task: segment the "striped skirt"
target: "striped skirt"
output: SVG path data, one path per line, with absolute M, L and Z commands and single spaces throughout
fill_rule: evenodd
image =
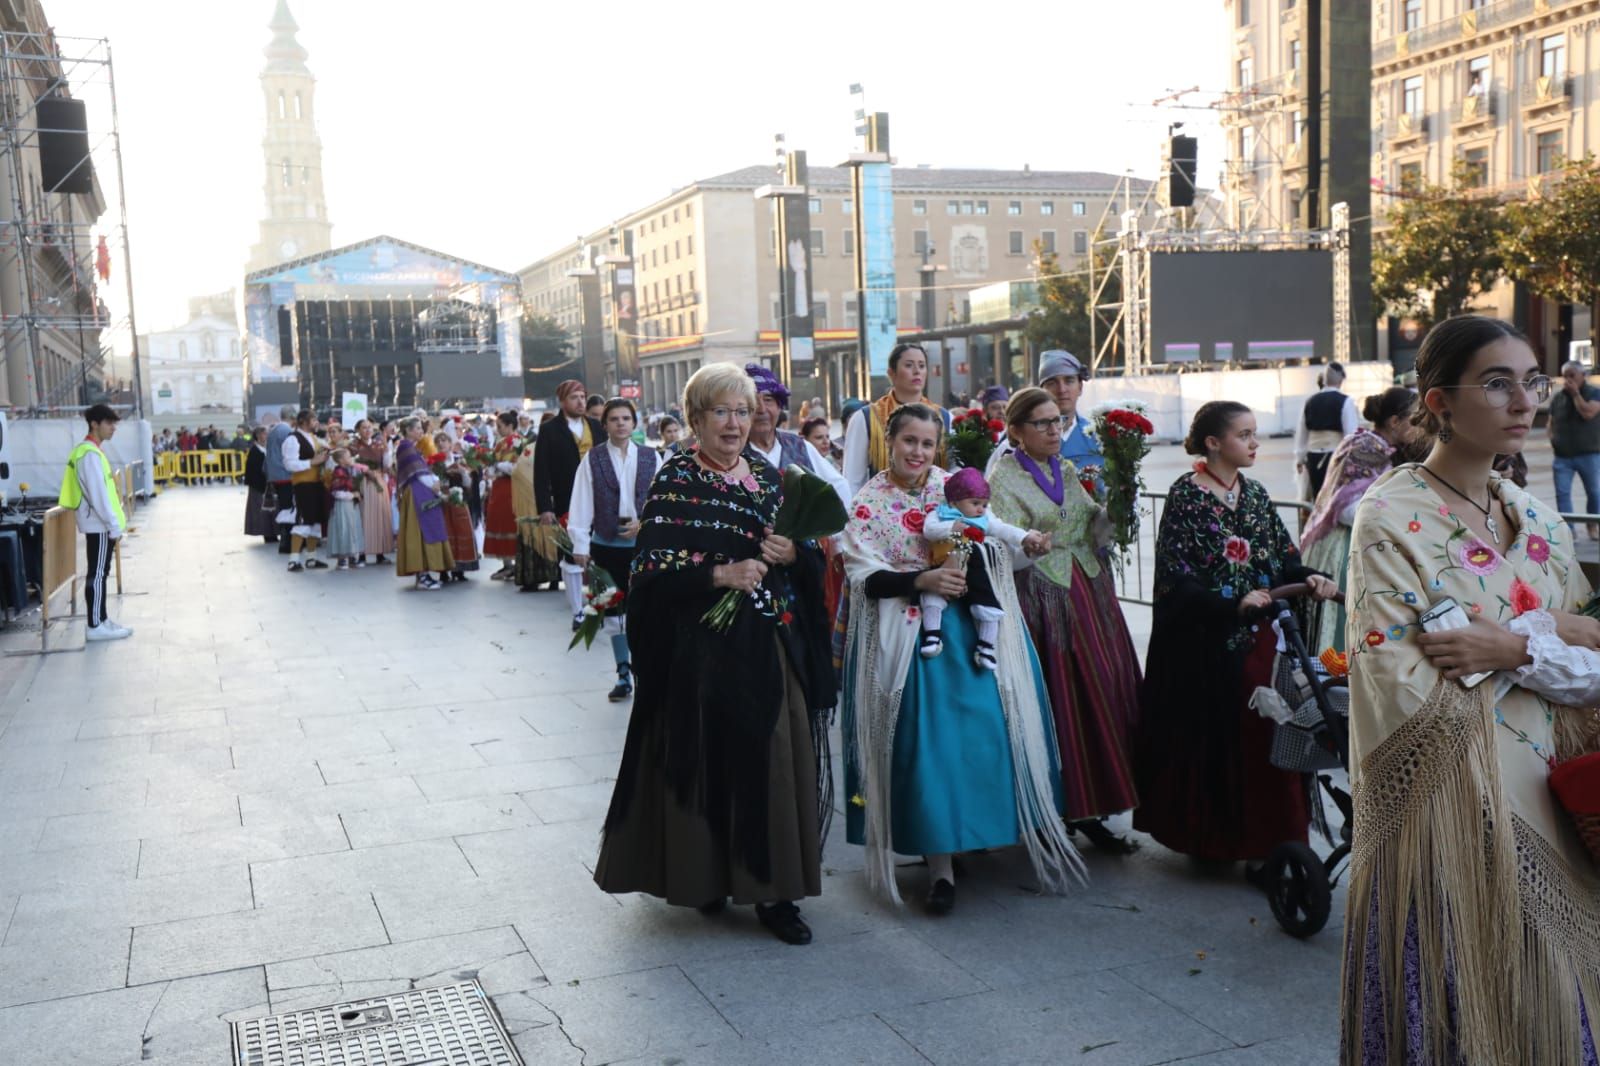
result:
M 1037 650 L 1051 702 L 1062 766 L 1063 814 L 1070 820 L 1107 816 L 1133 808 L 1138 802 L 1132 766 L 1132 738 L 1139 711 L 1141 676 L 1137 656 L 1108 570 L 1091 580 L 1075 565 L 1069 590 L 1054 584 L 1033 567 L 1017 573 L 1016 579 L 1023 616 Z
M 470 571 L 478 569 L 478 554 L 474 527 L 468 507 L 464 504 L 453 504 L 445 503 L 443 509 L 449 544 L 455 570 Z

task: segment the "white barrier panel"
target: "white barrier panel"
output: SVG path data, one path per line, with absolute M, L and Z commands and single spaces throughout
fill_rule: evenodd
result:
M 1225 368 L 1207 371 L 1090 379 L 1079 405 L 1084 414 L 1100 403 L 1133 399 L 1144 402 L 1159 440 L 1182 441 L 1198 407 L 1211 400 L 1231 400 L 1249 405 L 1256 415 L 1260 434 L 1293 433 L 1307 399 L 1317 391 L 1316 380 L 1324 366 L 1244 369 Z M 1344 391 L 1361 407 L 1365 398 L 1391 386 L 1394 372 L 1387 362 L 1362 362 L 1348 365 Z
M 67 457 L 86 434 L 86 424 L 80 415 L 69 419 L 8 419 L 6 445 L 10 477 L 0 484 L 9 500 L 20 496 L 19 485 L 27 483 L 29 496 L 52 497 L 58 495 Z M 134 461 L 144 460 L 139 491 L 153 493 L 153 457 L 149 422 L 130 420 L 119 423 L 115 435 L 103 448 L 114 470 Z

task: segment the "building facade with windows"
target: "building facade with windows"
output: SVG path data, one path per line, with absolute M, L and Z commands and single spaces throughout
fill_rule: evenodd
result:
M 660 408 L 678 396 L 687 377 L 704 362 L 768 359 L 776 353 L 780 303 L 773 202 L 754 198 L 758 187 L 778 183 L 772 167 L 754 166 L 698 181 L 548 254 L 520 271 L 527 310 L 552 317 L 576 339 L 583 332 L 579 282 L 568 273 L 602 257 L 620 255 L 632 244 L 644 405 Z M 918 168 L 894 168 L 893 191 L 898 322 L 902 332 L 965 322 L 970 311 L 968 292 L 995 281 L 1030 279 L 1036 274 L 1036 243 L 1069 270 L 1084 267 L 1097 229 L 1115 234 L 1125 207 L 1143 211 L 1147 226 L 1157 211 L 1149 182 L 1099 173 Z M 857 320 L 854 268 L 854 206 L 847 168 L 814 166 L 809 169 L 811 296 L 819 350 L 854 341 Z M 611 367 L 616 346 L 608 271 L 600 270 L 603 346 Z M 587 382 L 592 391 L 614 389 L 614 371 L 605 382 Z
M 234 292 L 229 292 L 191 299 L 187 322 L 168 330 L 154 331 L 141 337 L 139 346 L 149 367 L 150 416 L 157 427 L 214 423 L 232 431 L 244 409 L 244 380 L 241 372 L 241 340 L 236 318 Z
M 1416 183 L 1449 185 L 1458 166 L 1484 195 L 1513 200 L 1542 194 L 1565 161 L 1600 150 L 1600 107 L 1590 108 L 1600 80 L 1600 0 L 1369 0 L 1370 167 L 1372 226 L 1381 233 L 1386 209 Z M 1241 106 L 1229 115 L 1229 175 L 1246 172 L 1265 207 L 1243 212 L 1262 221 L 1293 217 L 1305 151 L 1291 133 L 1306 113 L 1304 49 L 1293 43 L 1305 37 L 1307 0 L 1227 0 L 1228 16 L 1235 27 L 1229 103 Z M 1532 299 L 1516 285 L 1504 284 L 1482 302 L 1482 310 L 1519 322 L 1555 366 L 1572 338 L 1587 336 L 1589 312 Z M 1419 338 L 1397 322 L 1378 335 L 1379 349 L 1406 366 Z M 1263 150 L 1259 144 L 1269 130 L 1287 131 Z M 1262 117 L 1249 121 L 1248 104 Z

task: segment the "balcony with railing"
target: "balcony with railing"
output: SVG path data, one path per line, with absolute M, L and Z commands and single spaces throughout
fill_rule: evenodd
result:
M 1492 125 L 1497 118 L 1499 110 L 1496 95 L 1491 88 L 1485 87 L 1482 91 L 1470 94 L 1455 102 L 1451 111 L 1451 122 L 1456 129 L 1465 129 L 1483 125 Z
M 1571 105 L 1574 88 L 1573 78 L 1566 75 L 1541 75 L 1524 84 L 1522 88 L 1521 103 L 1524 110 L 1531 111 L 1547 109 L 1557 109 Z
M 1383 138 L 1396 146 L 1427 139 L 1429 133 L 1430 119 L 1425 112 L 1404 112 L 1387 121 L 1383 128 Z
M 1302 71 L 1298 69 L 1288 69 L 1274 76 L 1252 82 L 1224 95 L 1219 105 L 1220 109 L 1226 112 L 1269 110 L 1280 105 L 1286 97 L 1299 93 L 1302 89 Z
M 1372 55 L 1373 63 L 1383 63 L 1477 36 L 1527 19 L 1531 19 L 1585 1 L 1581 0 L 1498 0 L 1492 3 L 1410 30 L 1401 32 L 1375 43 Z

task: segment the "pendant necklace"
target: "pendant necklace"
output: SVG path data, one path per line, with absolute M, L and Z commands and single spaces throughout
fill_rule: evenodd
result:
M 724 467 L 719 464 L 708 456 L 703 449 L 697 449 L 695 454 L 698 460 L 709 469 L 720 474 L 729 474 L 737 467 L 741 457 L 736 457 L 733 462 Z
M 1203 461 L 1196 464 L 1198 471 L 1214 482 L 1218 487 L 1224 490 L 1224 500 L 1227 506 L 1231 508 L 1237 504 L 1237 489 L 1241 475 L 1236 471 L 1231 484 L 1226 484 L 1212 472 Z
M 1486 493 L 1489 505 L 1479 505 L 1472 498 L 1445 479 L 1434 470 L 1423 465 L 1428 472 L 1442 484 L 1482 513 L 1484 517 L 1485 527 L 1494 543 L 1494 547 L 1498 550 L 1501 542 L 1501 537 L 1497 522 L 1492 514 L 1493 493 L 1491 489 Z

